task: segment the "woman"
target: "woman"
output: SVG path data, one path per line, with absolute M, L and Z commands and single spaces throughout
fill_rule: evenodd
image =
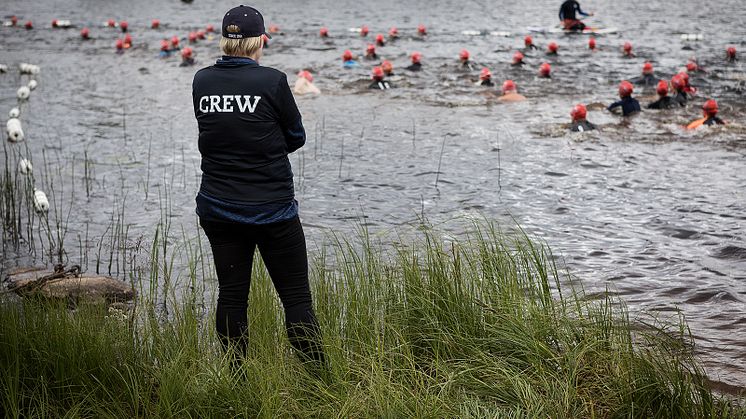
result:
M 212 66 L 201 69 L 195 74 L 193 82 L 193 104 L 199 130 L 199 148 L 202 158 L 202 181 L 196 200 L 198 217 L 211 245 L 219 284 L 216 320 L 216 329 L 225 348 L 234 348 L 239 355 L 246 355 L 247 342 L 247 312 L 253 256 L 257 246 L 283 305 L 288 337 L 303 359 L 323 363 L 323 355 L 318 344 L 319 329 L 312 306 L 305 239 L 298 215 L 298 205 L 294 198 L 293 177 L 288 155 L 304 145 L 305 133 L 300 115 L 284 73 L 258 64 L 263 52 L 263 35 L 267 36 L 262 15 L 252 7 L 238 6 L 224 15 L 220 45 L 224 55 Z

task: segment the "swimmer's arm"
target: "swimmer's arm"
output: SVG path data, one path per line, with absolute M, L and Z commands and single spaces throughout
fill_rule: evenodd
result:
M 623 105 L 622 101 L 617 101 L 608 106 L 607 110 L 612 112 L 617 108 Z
M 576 5 L 576 9 L 577 13 L 583 16 L 591 16 L 594 14 L 592 13 L 587 13 L 581 10 L 579 3 L 576 2 L 575 5 Z

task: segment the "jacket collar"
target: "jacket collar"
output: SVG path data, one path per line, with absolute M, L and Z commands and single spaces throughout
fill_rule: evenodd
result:
M 254 66 L 258 66 L 258 63 L 254 60 L 249 58 L 243 57 L 230 56 L 224 55 L 216 61 L 216 66 L 225 67 L 233 67 L 247 65 Z

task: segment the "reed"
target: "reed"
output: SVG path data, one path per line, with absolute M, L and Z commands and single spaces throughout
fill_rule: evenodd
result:
M 734 402 L 714 395 L 706 385 L 706 378 L 693 355 L 692 338 L 683 320 L 668 324 L 654 321 L 644 325 L 631 322 L 622 304 L 611 296 L 591 301 L 579 290 L 568 287 L 548 248 L 516 229 L 506 233 L 490 223 L 478 223 L 464 239 L 446 244 L 434 230 L 425 227 L 414 237 L 386 247 L 363 229 L 356 240 L 334 237 L 313 253 L 311 270 L 313 292 L 328 361 L 328 372 L 322 380 L 307 371 L 294 356 L 285 338 L 280 305 L 264 267 L 256 260 L 250 300 L 250 353 L 238 369 L 232 370 L 214 337 L 211 305 L 204 305 L 215 277 L 200 236 L 190 237 L 182 228 L 179 243 L 170 247 L 169 226 L 161 222 L 154 235 L 149 261 L 129 273 L 142 295 L 133 309 L 121 311 L 94 304 L 79 305 L 71 312 L 66 303 L 1 301 L 0 308 L 0 406 L 8 417 L 45 416 L 145 417 L 526 417 L 741 417 L 746 412 Z M 182 282 L 163 267 L 182 257 L 187 260 L 187 280 Z M 167 298 L 168 311 L 159 310 L 158 295 Z M 168 282 L 171 286 L 146 290 Z

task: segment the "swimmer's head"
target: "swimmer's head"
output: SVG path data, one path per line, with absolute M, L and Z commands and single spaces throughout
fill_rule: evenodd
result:
M 533 46 L 533 40 L 531 36 L 530 35 L 526 35 L 524 39 L 524 44 L 526 48 Z
M 558 44 L 555 42 L 550 42 L 548 45 L 548 53 L 555 54 L 558 52 Z
M 349 50 L 344 50 L 342 57 L 344 62 L 353 60 L 353 55 L 351 51 Z
M 623 45 L 623 53 L 628 56 L 632 54 L 632 44 L 629 42 L 625 42 Z
M 503 83 L 502 88 L 502 94 L 504 95 L 510 93 L 517 93 L 517 87 L 513 80 L 507 80 Z
M 85 27 L 81 30 L 81 32 L 80 34 L 83 39 L 88 39 L 89 37 L 90 32 L 89 28 Z
M 385 44 L 385 42 L 383 34 L 377 34 L 375 40 L 377 45 L 380 46 L 384 46 Z
M 512 61 L 513 64 L 522 64 L 523 62 L 524 56 L 520 51 L 516 51 L 514 55 Z
M 190 47 L 186 47 L 182 49 L 181 52 L 182 59 L 187 60 L 191 58 L 192 58 L 193 52 L 192 48 Z
M 482 81 L 491 80 L 492 75 L 490 71 L 487 67 L 484 67 L 480 72 L 480 80 Z
M 413 52 L 411 55 L 411 61 L 414 65 L 415 64 L 421 63 L 422 54 L 419 52 Z
M 313 76 L 310 72 L 306 70 L 303 70 L 298 73 L 298 77 L 303 78 L 310 82 L 313 82 Z
M 323 38 L 327 38 L 329 35 L 328 28 L 326 27 L 321 27 L 319 31 L 319 36 Z
M 372 69 L 372 73 L 371 78 L 375 81 L 382 81 L 384 77 L 384 73 L 383 69 L 379 66 L 377 66 Z
M 194 43 L 197 42 L 197 33 L 195 32 L 189 32 L 188 36 L 188 40 L 190 43 Z
M 462 49 L 459 54 L 459 60 L 462 62 L 467 62 L 470 58 L 470 54 L 468 50 L 464 49 Z
M 628 81 L 625 80 L 620 83 L 618 90 L 620 98 L 624 98 L 629 97 L 632 95 L 634 88 L 633 90 L 633 85 Z
M 719 110 L 718 105 L 716 101 L 712 99 L 705 101 L 702 108 L 705 117 L 712 117 L 716 116 Z
M 590 50 L 595 50 L 596 48 L 596 42 L 595 38 L 591 37 L 588 42 L 588 46 Z
M 393 65 L 389 60 L 385 60 L 381 63 L 381 67 L 383 71 L 386 75 L 391 75 L 393 72 Z
M 643 66 L 642 74 L 647 75 L 653 74 L 654 70 L 652 63 L 648 62 L 645 62 Z
M 689 61 L 686 66 L 687 72 L 692 73 L 690 72 L 695 72 L 699 69 L 698 68 L 697 64 L 693 61 Z
M 394 26 L 395 27 L 391 27 L 388 33 L 391 38 L 395 38 L 399 36 L 398 29 Z
M 686 87 L 686 83 L 684 79 L 681 75 L 681 73 L 676 75 L 672 78 L 671 83 L 674 89 L 678 92 L 684 91 Z
M 570 114 L 573 121 L 585 120 L 587 116 L 587 110 L 585 105 L 581 104 L 576 104 L 572 109 Z
M 375 55 L 376 53 L 376 48 L 374 44 L 368 44 L 366 48 L 366 55 L 371 56 Z
M 726 50 L 726 52 L 728 59 L 733 60 L 735 60 L 737 51 L 735 46 L 729 46 Z
M 115 43 L 115 48 L 119 51 L 123 50 L 124 46 L 124 43 L 122 39 L 117 39 Z
M 668 82 L 665 80 L 660 80 L 657 85 L 656 90 L 657 94 L 661 97 L 664 97 L 668 95 L 668 87 L 669 89 Z
M 422 36 L 427 35 L 427 30 L 424 24 L 420 24 L 417 29 L 418 33 L 418 34 Z
M 280 30 L 278 26 L 273 24 L 269 26 L 268 32 L 272 34 L 276 34 L 280 32 Z
M 168 51 L 170 48 L 170 44 L 168 40 L 164 39 L 162 40 L 161 41 L 161 51 Z
M 550 77 L 551 71 L 551 67 L 549 63 L 542 63 L 540 66 L 539 71 L 539 75 L 542 77 Z
M 369 29 L 367 25 L 363 25 L 361 28 L 360 33 L 362 37 L 364 37 L 368 35 L 369 31 Z

